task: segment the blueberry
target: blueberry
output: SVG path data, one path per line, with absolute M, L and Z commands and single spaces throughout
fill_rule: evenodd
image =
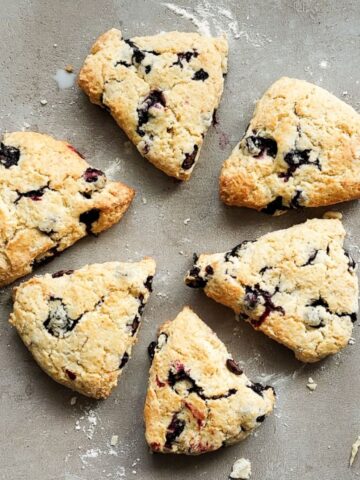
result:
M 219 122 L 217 116 L 217 109 L 214 109 L 212 117 L 212 124 L 214 127 L 219 124 Z
M 314 250 L 314 251 L 309 257 L 307 261 L 307 262 L 300 266 L 304 266 L 313 265 L 313 261 L 314 261 L 319 251 L 320 250 Z
M 284 161 L 288 164 L 288 168 L 286 172 L 279 173 L 279 177 L 284 179 L 284 181 L 288 181 L 291 176 L 295 173 L 297 169 L 304 165 L 311 165 L 316 166 L 321 171 L 321 165 L 319 159 L 317 159 L 314 161 L 310 161 L 310 156 L 311 150 L 309 149 L 303 150 L 299 150 L 295 149 L 287 153 L 284 157 Z
M 227 367 L 229 371 L 236 375 L 240 375 L 243 374 L 243 371 L 233 359 L 227 359 L 226 363 L 226 367 Z
M 265 155 L 275 158 L 278 150 L 277 143 L 275 140 L 269 137 L 264 137 L 253 135 L 246 138 L 245 142 L 247 149 L 251 155 L 255 158 L 259 158 Z
M 262 416 L 258 416 L 256 419 L 256 422 L 260 423 L 264 422 L 265 418 L 266 418 L 265 415 L 260 415 Z
M 0 143 L 0 164 L 4 166 L 6 168 L 17 165 L 20 158 L 20 151 L 18 148 L 11 146 L 7 146 L 2 143 Z
M 255 327 L 259 327 L 266 319 L 272 312 L 277 311 L 284 315 L 285 313 L 284 309 L 280 306 L 275 306 L 272 300 L 272 295 L 267 291 L 260 288 L 259 284 L 256 284 L 254 287 L 246 286 L 245 290 L 244 303 L 245 308 L 249 310 L 253 310 L 260 304 L 264 306 L 264 311 L 258 319 L 251 319 L 251 324 Z
M 174 442 L 181 434 L 183 431 L 185 427 L 185 421 L 178 418 L 177 414 L 174 414 L 170 423 L 168 427 L 167 426 L 166 438 L 165 447 L 169 449 L 171 449 Z
M 121 369 L 125 366 L 129 359 L 129 356 L 127 352 L 125 352 L 121 360 L 119 367 L 119 369 Z
M 82 213 L 79 218 L 80 222 L 85 224 L 86 226 L 86 231 L 88 234 L 92 233 L 92 224 L 99 220 L 100 216 L 100 210 L 96 208 L 92 209 Z
M 67 369 L 65 371 L 67 375 L 70 379 L 71 380 L 73 381 L 76 380 L 77 377 L 76 374 L 71 371 Z
M 301 208 L 300 202 L 302 199 L 303 192 L 300 190 L 296 190 L 296 192 L 290 202 L 290 208 L 293 209 Z
M 52 278 L 57 278 L 61 277 L 65 275 L 70 275 L 75 271 L 73 270 L 61 270 L 52 274 Z
M 192 80 L 201 81 L 205 81 L 209 76 L 209 75 L 206 71 L 201 68 L 193 74 Z
M 200 268 L 196 266 L 194 266 L 189 272 L 189 273 L 185 281 L 186 281 L 186 285 L 192 288 L 203 288 L 205 287 L 207 283 L 207 279 L 204 278 L 199 275 L 200 273 Z
M 253 243 L 253 241 L 249 240 L 245 240 L 236 246 L 230 251 L 225 254 L 225 261 L 227 262 L 233 257 L 238 257 L 241 250 L 245 248 L 249 243 Z
M 135 315 L 135 316 L 131 324 L 129 325 L 131 330 L 131 336 L 134 336 L 138 329 L 140 324 L 140 320 L 139 316 Z
M 129 63 L 125 61 L 121 60 L 119 61 L 117 61 L 114 66 L 117 67 L 115 66 L 121 65 L 127 68 L 131 67 L 132 65 Z
M 97 181 L 99 177 L 100 176 L 104 176 L 104 172 L 103 172 L 100 170 L 94 168 L 88 167 L 90 168 L 87 168 L 83 175 L 84 178 L 86 182 L 91 183 L 93 183 Z
M 141 136 L 145 136 L 145 132 L 141 129 L 142 125 L 146 124 L 149 120 L 149 109 L 156 105 L 160 105 L 164 107 L 166 106 L 166 100 L 162 91 L 160 90 L 152 90 L 149 94 L 144 100 L 139 108 L 137 109 L 138 119 L 137 133 Z
M 208 265 L 205 267 L 205 271 L 207 275 L 213 275 L 214 273 L 213 267 L 210 265 Z
M 178 57 L 177 61 L 172 64 L 175 65 L 179 65 L 180 68 L 183 68 L 183 62 L 187 61 L 185 62 L 189 63 L 191 61 L 192 57 L 196 58 L 199 55 L 197 51 L 195 50 L 191 51 L 182 52 L 178 53 L 177 56 Z
M 351 273 L 355 271 L 356 267 L 356 263 L 349 253 L 350 252 L 344 251 L 344 253 L 348 259 L 348 269 L 349 273 Z
M 253 383 L 250 385 L 248 385 L 248 388 L 252 389 L 254 392 L 261 396 L 263 396 L 263 392 L 269 389 L 271 389 L 273 390 L 271 386 L 263 386 L 262 384 L 258 383 Z
M 182 163 L 181 167 L 182 169 L 186 170 L 190 169 L 193 165 L 195 161 L 198 151 L 198 146 L 196 145 L 195 144 L 193 150 L 191 153 L 187 153 L 185 154 L 185 158 Z
M 282 196 L 278 196 L 264 208 L 261 211 L 266 214 L 273 215 L 278 212 L 283 212 L 290 208 L 283 205 L 283 200 Z
M 154 341 L 150 343 L 148 347 L 148 354 L 151 360 L 154 358 L 155 352 L 157 346 L 157 342 L 155 341 Z
M 149 275 L 144 283 L 145 288 L 146 287 L 149 292 L 150 292 L 154 291 L 152 289 L 153 277 L 151 274 L 150 277 Z
M 145 73 L 148 74 L 149 74 L 151 70 L 151 66 L 150 65 L 146 65 L 148 66 L 145 66 Z
M 48 316 L 43 324 L 46 329 L 48 333 L 55 337 L 59 338 L 63 338 L 70 332 L 74 329 L 81 317 L 81 316 L 76 319 L 72 319 L 68 314 L 66 306 L 63 302 L 61 298 L 50 296 L 48 303 Z
M 33 190 L 24 193 L 17 191 L 18 197 L 15 201 L 15 203 L 19 203 L 18 202 L 22 197 L 29 198 L 34 201 L 40 201 L 45 193 L 45 190 L 49 188 L 47 184 L 46 186 L 39 188 L 41 189 Z

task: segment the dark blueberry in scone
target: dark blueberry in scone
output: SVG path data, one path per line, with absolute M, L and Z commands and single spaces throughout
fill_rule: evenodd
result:
M 248 384 L 248 388 L 252 389 L 254 392 L 261 396 L 263 396 L 263 392 L 268 390 L 270 389 L 274 391 L 272 387 L 270 386 L 265 386 L 259 383 L 253 383 L 249 385 Z
M 103 172 L 100 170 L 90 167 L 88 168 L 87 168 L 83 175 L 86 182 L 91 183 L 93 183 L 97 181 L 100 176 L 104 176 L 104 172 Z
M 59 278 L 65 275 L 70 275 L 75 271 L 73 270 L 61 270 L 52 274 L 52 278 Z
M 310 160 L 311 149 L 307 149 L 305 150 L 292 150 L 284 156 L 284 161 L 288 164 L 288 168 L 286 172 L 279 173 L 279 177 L 285 179 L 283 180 L 288 181 L 291 176 L 295 173 L 297 169 L 304 165 L 313 165 L 321 171 L 321 165 L 318 158 L 314 161 Z
M 127 363 L 129 359 L 129 356 L 127 352 L 125 352 L 121 360 L 119 367 L 119 369 L 122 369 Z
M 208 452 L 242 440 L 248 436 L 253 429 L 260 426 L 259 417 L 266 416 L 272 412 L 275 399 L 273 390 L 269 388 L 262 396 L 248 389 L 250 381 L 231 357 L 225 346 L 214 333 L 190 308 L 186 307 L 172 322 L 167 322 L 161 327 L 158 342 L 151 344 L 149 351 L 153 359 L 150 370 L 149 381 L 144 413 L 146 430 L 146 439 L 151 449 L 157 452 L 193 455 Z M 165 335 L 166 341 L 160 340 Z
M 185 158 L 181 165 L 182 169 L 186 170 L 190 169 L 193 165 L 195 161 L 198 151 L 198 146 L 196 145 L 195 144 L 193 150 L 191 153 L 187 153 L 185 154 Z
M 149 113 L 149 109 L 157 106 L 161 107 L 166 107 L 166 100 L 164 95 L 161 90 L 152 90 L 149 94 L 144 100 L 137 110 L 138 118 L 138 122 L 137 131 L 140 136 L 144 136 L 145 132 L 140 128 L 149 121 L 150 117 Z
M 192 79 L 198 81 L 205 81 L 209 76 L 209 75 L 205 70 L 201 68 L 202 69 L 200 69 L 194 73 Z
M 21 198 L 29 198 L 34 201 L 40 201 L 45 193 L 45 191 L 49 188 L 47 184 L 46 186 L 39 188 L 41 189 L 32 190 L 25 192 L 21 192 L 17 191 L 18 197 L 15 201 L 15 203 L 18 203 Z
M 245 144 L 248 151 L 254 158 L 259 158 L 265 155 L 275 158 L 278 150 L 277 143 L 275 140 L 269 137 L 262 137 L 255 134 L 250 136 L 245 139 Z
M 199 53 L 195 50 L 191 51 L 182 52 L 178 53 L 177 56 L 178 57 L 177 61 L 173 63 L 173 65 L 177 65 L 181 68 L 183 68 L 184 64 L 183 66 L 184 62 L 190 63 L 188 62 L 190 62 L 192 58 L 194 58 L 198 57 Z
M 289 208 L 283 205 L 283 200 L 282 196 L 278 196 L 264 208 L 260 211 L 269 215 L 273 215 L 280 212 L 285 212 Z
M 17 165 L 20 158 L 20 150 L 17 148 L 12 146 L 8 146 L 2 143 L 0 143 L 0 164 L 4 166 L 5 168 L 9 168 L 12 166 Z
M 144 284 L 147 289 L 151 292 L 152 292 L 152 286 L 153 280 L 153 276 L 149 276 L 146 280 Z
M 293 350 L 298 359 L 305 362 L 315 362 L 339 351 L 347 345 L 352 333 L 352 322 L 356 320 L 356 313 L 358 309 L 358 280 L 354 272 L 355 263 L 348 258 L 343 247 L 345 232 L 339 220 L 329 219 L 314 219 L 284 230 L 274 231 L 260 237 L 248 246 L 242 244 L 225 253 L 204 254 L 194 258 L 194 264 L 185 278 L 185 284 L 203 289 L 207 296 L 234 310 L 236 314 L 273 339 Z M 213 271 L 211 275 L 206 274 L 209 264 Z
M 165 447 L 166 448 L 171 449 L 172 445 L 176 438 L 180 436 L 183 431 L 185 427 L 185 421 L 178 418 L 177 414 L 175 414 L 167 428 Z
M 254 242 L 250 240 L 245 240 L 239 244 L 232 249 L 228 252 L 226 253 L 224 257 L 226 262 L 231 260 L 232 257 L 238 257 L 241 251 L 245 249 L 248 245 L 249 244 Z
M 48 301 L 48 316 L 43 324 L 46 329 L 49 333 L 55 337 L 59 338 L 63 338 L 73 330 L 78 322 L 79 318 L 76 319 L 70 318 L 66 306 L 63 302 L 61 298 L 50 297 Z
M 92 233 L 92 224 L 99 220 L 100 216 L 100 210 L 96 208 L 95 208 L 81 214 L 79 218 L 80 222 L 85 224 L 86 226 L 86 231 L 88 234 Z
M 112 262 L 88 265 L 78 270 L 58 272 L 34 277 L 18 286 L 14 296 L 14 308 L 9 322 L 16 327 L 17 331 L 39 365 L 54 380 L 83 394 L 93 398 L 107 398 L 116 385 L 125 365 L 130 359 L 132 348 L 137 340 L 139 318 L 137 313 L 139 292 L 141 292 L 143 306 L 147 303 L 150 293 L 144 284 L 147 278 L 155 274 L 155 262 L 150 258 L 134 263 Z M 131 318 L 135 321 L 127 327 Z
M 85 156 L 81 153 L 73 146 L 71 144 L 67 144 L 67 147 L 72 151 L 77 154 L 80 158 L 85 159 Z

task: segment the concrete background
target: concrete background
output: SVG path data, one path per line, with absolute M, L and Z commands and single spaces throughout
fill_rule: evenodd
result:
M 184 286 L 182 279 L 194 251 L 221 252 L 244 240 L 321 215 L 326 209 L 292 212 L 281 218 L 272 218 L 246 209 L 226 208 L 218 201 L 217 185 L 220 166 L 241 136 L 251 116 L 255 101 L 272 82 L 284 74 L 306 79 L 330 90 L 359 110 L 360 3 L 356 0 L 328 0 L 208 1 L 173 0 L 171 5 L 183 8 L 188 15 L 180 15 L 161 2 L 138 0 L 117 1 L 81 0 L 1 0 L 0 83 L 1 87 L 0 124 L 2 132 L 26 128 L 69 140 L 98 168 L 136 188 L 138 194 L 133 205 L 121 223 L 99 237 L 83 240 L 36 273 L 79 267 L 88 262 L 138 259 L 145 255 L 153 255 L 159 264 L 153 294 L 146 309 L 138 344 L 117 388 L 106 402 L 94 402 L 75 394 L 51 380 L 37 366 L 7 321 L 11 306 L 10 287 L 0 292 L 0 429 L 1 433 L 0 478 L 8 480 L 61 480 L 137 479 L 146 480 L 201 478 L 209 480 L 227 479 L 235 459 L 243 456 L 252 460 L 253 480 L 345 480 L 360 476 L 360 457 L 349 470 L 348 463 L 351 446 L 360 433 L 359 324 L 354 327 L 355 343 L 336 356 L 314 366 L 302 366 L 289 351 L 242 323 L 237 323 L 232 312 Z M 171 30 L 196 31 L 194 23 L 216 34 L 222 29 L 228 33 L 230 45 L 229 71 L 218 116 L 219 125 L 208 132 L 199 162 L 189 183 L 177 184 L 141 158 L 106 112 L 90 104 L 77 87 L 60 90 L 53 77 L 58 69 L 72 63 L 77 73 L 94 39 L 112 26 L 121 28 L 127 37 Z M 158 325 L 177 314 L 184 304 L 189 304 L 217 333 L 253 380 L 264 380 L 275 385 L 278 395 L 277 410 L 253 436 L 241 444 L 196 458 L 150 455 L 143 436 L 142 412 L 149 366 L 146 347 L 154 337 Z M 357 260 L 360 229 L 358 201 L 335 207 L 343 213 L 350 250 Z M 312 394 L 305 386 L 310 375 L 319 386 Z M 114 434 L 119 436 L 119 443 L 112 448 L 109 441 Z M 71 406 L 70 399 L 75 396 L 78 402 Z

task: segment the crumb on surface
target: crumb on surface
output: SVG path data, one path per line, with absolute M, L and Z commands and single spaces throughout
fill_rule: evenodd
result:
M 189 221 L 190 223 L 190 218 L 186 218 L 183 223 L 186 225 L 188 225 Z
M 116 446 L 118 443 L 118 435 L 112 435 L 110 443 L 111 446 Z
M 344 217 L 343 216 L 341 212 L 333 211 L 328 211 L 324 213 L 323 216 L 324 219 L 336 219 L 340 220 Z
M 250 478 L 251 474 L 251 464 L 249 460 L 244 458 L 239 458 L 241 459 L 236 460 L 234 464 L 233 463 L 232 471 L 229 478 L 234 479 L 247 480 Z
M 75 405 L 77 401 L 77 396 L 76 398 L 75 396 L 71 398 L 70 401 L 70 405 L 74 406 Z
M 47 102 L 48 103 L 46 99 L 41 99 L 40 101 L 41 105 L 45 106 L 46 104 L 47 106 Z
M 66 72 L 71 73 L 75 70 L 74 69 L 73 65 L 69 64 L 67 64 L 64 69 Z
M 317 387 L 317 385 L 311 377 L 308 378 L 307 388 L 311 391 L 315 391 L 315 390 Z
M 360 436 L 358 436 L 358 437 L 354 443 L 352 445 L 351 450 L 351 454 L 349 463 L 350 467 L 351 467 L 357 455 L 360 445 Z

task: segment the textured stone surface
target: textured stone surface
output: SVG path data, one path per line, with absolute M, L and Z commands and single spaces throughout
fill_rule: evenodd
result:
M 232 312 L 184 285 L 183 277 L 192 263 L 192 253 L 224 251 L 240 242 L 323 214 L 327 209 L 291 212 L 284 217 L 272 218 L 250 210 L 224 207 L 218 199 L 218 178 L 221 166 L 244 131 L 254 109 L 254 103 L 271 83 L 283 75 L 305 79 L 324 87 L 359 110 L 360 77 L 356 61 L 360 46 L 359 31 L 359 6 L 357 0 L 329 1 L 274 0 L 270 2 L 210 1 L 208 24 L 213 34 L 219 33 L 217 26 L 229 32 L 229 72 L 217 117 L 219 124 L 209 129 L 196 170 L 188 184 L 177 184 L 141 158 L 106 112 L 91 104 L 78 88 L 59 90 L 53 77 L 57 70 L 71 63 L 77 73 L 95 37 L 112 27 L 121 28 L 126 36 L 146 35 L 173 30 L 195 31 L 195 24 L 156 1 L 132 0 L 95 1 L 89 0 L 50 2 L 38 0 L 2 0 L 0 62 L 0 129 L 17 132 L 27 123 L 32 129 L 66 139 L 90 159 L 92 164 L 137 190 L 138 195 L 123 221 L 100 237 L 82 240 L 51 263 L 39 269 L 40 273 L 80 267 L 89 261 L 93 262 L 138 260 L 145 255 L 153 255 L 158 265 L 153 294 L 144 313 L 142 331 L 120 385 L 106 402 L 91 402 L 56 384 L 42 373 L 7 322 L 10 309 L 10 288 L 0 291 L 0 382 L 1 480 L 71 480 L 126 479 L 156 480 L 198 478 L 217 480 L 228 476 L 235 459 L 243 456 L 251 460 L 254 478 L 305 480 L 355 479 L 360 467 L 358 458 L 349 471 L 348 464 L 351 445 L 360 432 L 358 364 L 360 360 L 358 326 L 354 328 L 355 343 L 338 355 L 315 366 L 301 369 L 291 352 L 253 331 L 249 325 L 236 323 Z M 185 304 L 190 304 L 227 345 L 234 357 L 243 361 L 250 378 L 274 385 L 278 394 L 277 410 L 262 427 L 260 432 L 239 445 L 196 458 L 149 455 L 143 432 L 142 413 L 148 375 L 147 345 L 154 339 L 157 326 L 174 317 Z M 343 213 L 343 223 L 350 236 L 348 243 L 355 259 L 360 231 L 358 201 L 335 207 Z M 238 23 L 238 40 L 230 31 L 230 20 L 220 13 L 221 6 L 230 9 Z M 190 0 L 172 0 L 174 4 L 192 14 L 195 3 Z M 313 394 L 305 386 L 310 375 L 319 386 Z M 118 444 L 110 449 L 111 436 L 118 435 Z M 206 0 L 200 0 L 197 5 L 206 10 Z M 263 380 L 259 372 L 274 376 Z M 74 406 L 69 403 L 74 396 L 78 397 Z M 201 11 L 194 14 L 201 22 Z M 115 168 L 117 157 L 121 168 Z

